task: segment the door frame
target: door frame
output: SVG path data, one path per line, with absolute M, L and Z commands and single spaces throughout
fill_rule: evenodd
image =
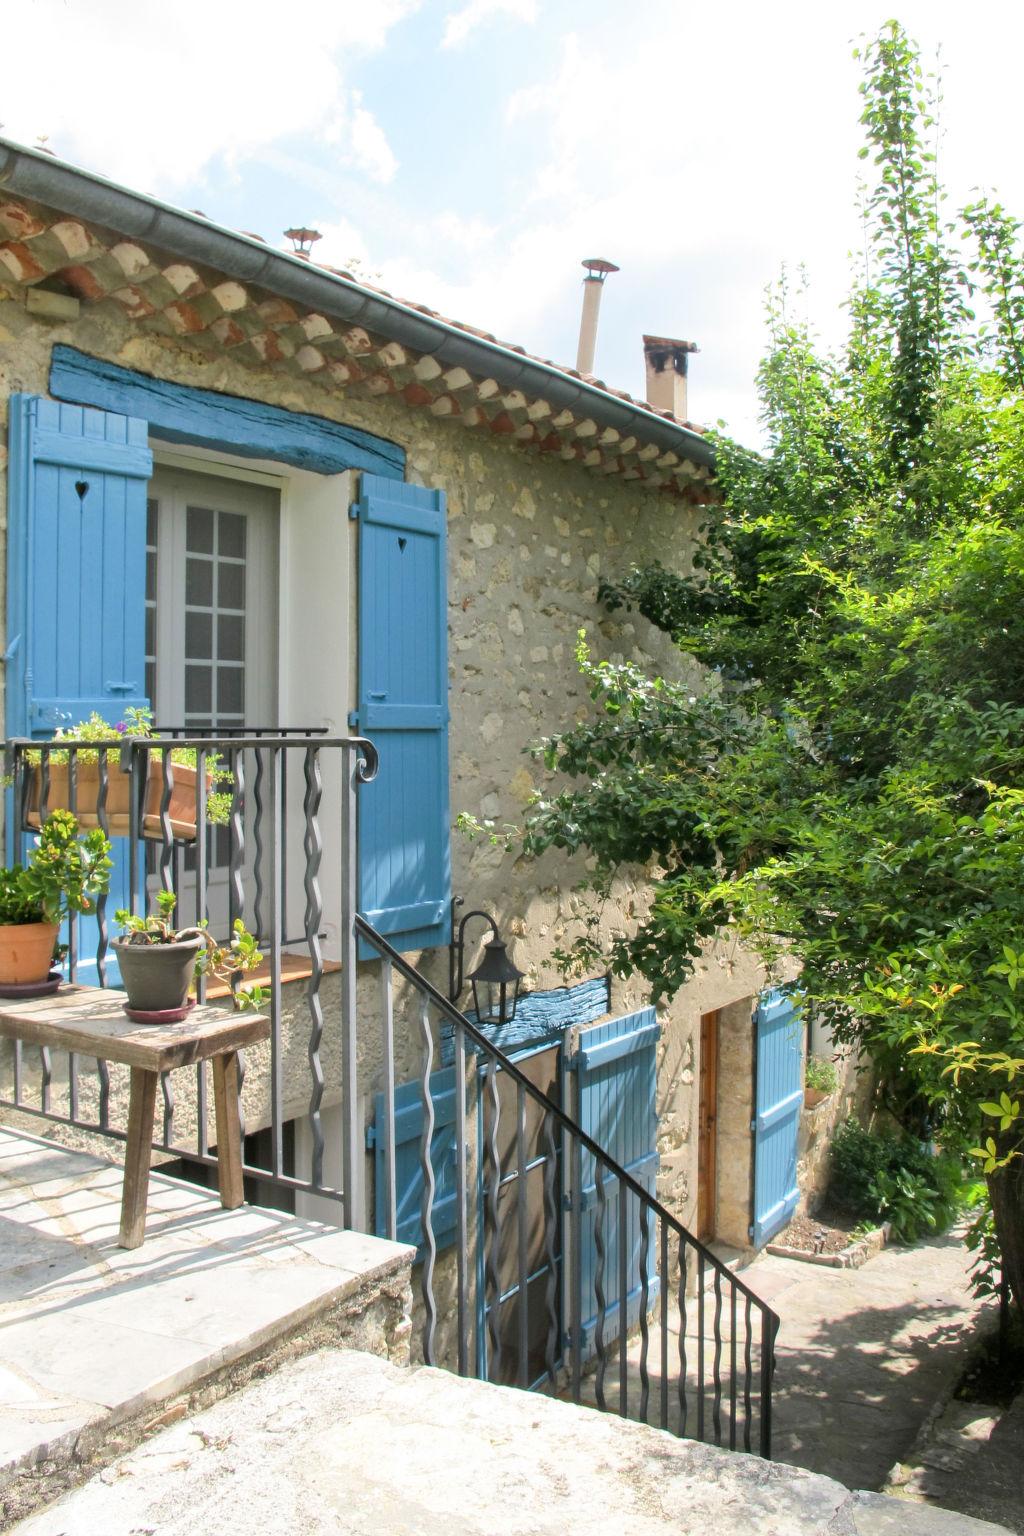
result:
M 717 1209 L 718 1158 L 717 1153 L 719 1034 L 720 1010 L 714 1009 L 700 1016 L 698 1090 L 697 1196 L 695 1234 L 703 1242 L 715 1236 Z

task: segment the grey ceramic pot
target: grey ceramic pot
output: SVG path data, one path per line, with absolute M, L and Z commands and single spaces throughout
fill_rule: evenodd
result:
M 194 973 L 196 957 L 204 941 L 197 937 L 170 944 L 133 944 L 122 938 L 113 943 L 130 1007 L 143 1011 L 179 1010 L 184 1008 Z

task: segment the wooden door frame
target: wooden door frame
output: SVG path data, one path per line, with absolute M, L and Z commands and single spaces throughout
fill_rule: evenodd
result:
M 699 1040 L 697 1185 L 696 1236 L 705 1241 L 715 1235 L 717 1194 L 717 1140 L 719 1031 L 720 1009 L 701 1014 Z

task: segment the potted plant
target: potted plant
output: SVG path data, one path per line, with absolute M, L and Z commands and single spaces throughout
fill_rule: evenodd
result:
M 42 989 L 55 990 L 60 978 L 50 976 L 61 921 L 70 914 L 92 911 L 94 897 L 107 891 L 110 875 L 110 843 L 100 830 L 92 830 L 80 839 L 78 820 L 65 809 L 56 809 L 45 819 L 24 867 L 17 865 L 0 869 L 0 991 L 11 997 Z
M 835 1092 L 839 1084 L 839 1075 L 834 1060 L 812 1055 L 807 1060 L 805 1075 L 804 1104 L 806 1108 L 814 1108 Z
M 128 708 L 122 721 L 112 724 L 94 711 L 88 719 L 56 731 L 48 756 L 47 809 L 69 808 L 69 752 L 60 742 L 89 742 L 75 753 L 75 813 L 83 828 L 98 827 L 99 763 L 103 743 L 110 743 L 106 750 L 107 792 L 105 809 L 108 831 L 113 835 L 128 835 L 130 827 L 131 778 L 120 766 L 120 746 L 128 739 L 153 740 L 151 711 L 143 708 Z M 196 838 L 197 776 L 197 749 L 170 746 L 173 783 L 168 812 L 173 837 L 187 841 Z M 147 775 L 140 827 L 143 837 L 159 840 L 163 837 L 161 811 L 164 787 L 162 746 L 147 753 Z M 231 778 L 230 771 L 220 767 L 217 754 L 208 754 L 205 766 L 206 812 L 210 824 L 226 824 L 230 814 L 231 794 L 214 790 L 214 783 Z M 27 818 L 29 826 L 38 826 L 42 789 L 42 756 L 39 750 L 30 750 L 26 758 L 32 769 Z
M 257 984 L 240 985 L 242 974 L 259 966 L 264 959 L 253 936 L 249 934 L 240 918 L 235 920 L 232 938 L 226 946 L 216 943 L 203 923 L 176 930 L 172 921 L 177 896 L 171 891 L 158 892 L 156 913 L 143 916 L 119 909 L 114 917 L 125 932 L 112 943 L 128 998 L 124 1012 L 140 1023 L 167 1023 L 183 1020 L 192 1005 L 188 995 L 198 975 L 208 974 L 230 984 L 235 1008 L 260 1007 L 266 991 Z

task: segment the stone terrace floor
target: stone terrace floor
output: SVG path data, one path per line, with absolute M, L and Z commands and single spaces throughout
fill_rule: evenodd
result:
M 15 1469 L 70 1454 L 117 1423 L 156 1411 L 156 1405 L 335 1309 L 406 1272 L 412 1251 L 402 1246 L 252 1206 L 223 1211 L 215 1194 L 152 1174 L 146 1242 L 131 1253 L 117 1247 L 122 1168 L 94 1157 L 0 1127 L 0 1489 Z

